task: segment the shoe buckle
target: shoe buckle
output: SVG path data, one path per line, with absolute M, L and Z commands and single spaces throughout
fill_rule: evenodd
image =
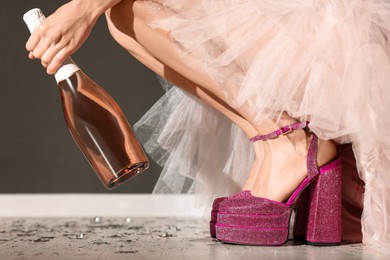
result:
M 280 129 L 282 134 L 285 135 L 293 131 L 293 130 L 290 125 L 286 125 L 288 126 L 285 126 L 281 128 Z

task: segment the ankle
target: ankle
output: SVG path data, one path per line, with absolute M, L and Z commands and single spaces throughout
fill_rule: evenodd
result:
M 266 150 L 268 151 L 279 152 L 287 150 L 290 150 L 295 153 L 299 152 L 303 152 L 303 154 L 306 154 L 310 143 L 310 136 L 307 132 L 307 131 L 303 129 L 301 130 L 295 130 L 287 134 L 278 136 L 277 138 L 271 139 L 264 141 L 264 145 Z
M 279 152 L 283 152 L 290 151 L 299 154 L 301 154 L 306 157 L 309 147 L 311 140 L 311 134 L 306 130 L 296 130 L 286 135 L 279 136 L 278 138 L 268 140 L 264 142 L 264 146 L 265 152 L 270 152 L 270 151 L 274 154 L 278 154 Z M 318 168 L 332 161 L 337 155 L 337 148 L 335 142 L 331 140 L 326 140 L 318 139 L 317 162 Z
M 331 140 L 325 140 L 319 139 L 318 146 L 317 159 L 317 163 L 318 167 L 324 166 L 326 164 L 332 161 L 337 155 L 337 148 L 335 142 Z
M 264 148 L 263 148 L 265 153 L 274 154 L 274 155 L 283 154 L 287 155 L 289 152 L 294 154 L 303 156 L 306 158 L 309 147 L 311 140 L 311 135 L 308 131 L 304 130 L 296 130 L 288 134 L 280 136 L 277 138 L 268 140 L 263 142 Z M 335 142 L 331 140 L 326 140 L 318 139 L 317 162 L 318 167 L 324 166 L 326 164 L 332 161 L 337 155 L 337 148 Z

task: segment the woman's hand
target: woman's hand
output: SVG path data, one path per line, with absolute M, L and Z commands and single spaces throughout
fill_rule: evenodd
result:
M 121 0 L 74 0 L 62 6 L 39 25 L 30 37 L 26 44 L 26 48 L 29 52 L 29 58 L 32 59 L 38 58 L 46 69 L 48 74 L 54 74 L 65 60 L 68 56 L 76 52 L 85 41 L 89 35 L 99 16 L 107 9 Z

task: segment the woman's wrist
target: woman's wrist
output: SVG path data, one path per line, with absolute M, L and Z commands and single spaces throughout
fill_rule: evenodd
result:
M 90 18 L 93 20 L 96 20 L 108 9 L 120 2 L 122 0 L 73 0 L 72 3 L 76 5 L 79 10 L 84 13 L 88 13 Z

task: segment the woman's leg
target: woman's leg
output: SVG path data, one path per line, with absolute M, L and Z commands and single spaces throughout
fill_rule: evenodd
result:
M 260 124 L 255 122 L 248 106 L 244 105 L 238 108 L 232 109 L 218 82 L 205 72 L 197 71 L 182 62 L 175 44 L 165 31 L 152 29 L 147 25 L 154 19 L 149 14 L 150 3 L 146 4 L 142 1 L 125 0 L 115 7 L 108 13 L 111 32 L 116 40 L 139 60 L 151 69 L 191 93 L 195 95 L 224 114 L 245 131 L 248 137 L 260 134 L 264 134 L 274 131 L 282 125 L 292 123 L 296 121 L 285 113 L 277 124 L 271 120 L 265 120 Z M 309 139 L 305 131 L 300 130 L 270 141 L 253 143 L 257 155 L 265 153 L 264 164 L 255 163 L 250 180 L 243 189 L 251 189 L 254 195 L 265 197 L 280 201 L 286 199 L 305 177 L 307 173 L 305 160 L 308 148 Z M 335 145 L 330 141 L 320 141 L 318 161 L 319 165 L 323 165 L 332 159 L 336 153 Z M 159 17 L 167 14 L 165 9 Z M 158 11 L 157 7 L 154 12 Z
M 108 23 L 111 33 L 116 40 L 137 59 L 154 72 L 172 82 L 177 86 L 208 104 L 223 114 L 242 129 L 248 138 L 252 137 L 258 134 L 257 130 L 244 118 L 235 110 L 230 107 L 226 103 L 209 91 L 208 92 L 207 87 L 202 87 L 180 74 L 176 71 L 158 60 L 137 41 L 135 35 L 132 24 L 134 19 L 132 15 L 132 5 L 127 4 L 134 1 L 128 1 L 124 8 L 122 3 L 121 5 L 114 8 L 107 13 L 108 19 Z M 260 168 L 262 159 L 258 150 L 262 148 L 259 145 L 259 149 L 257 149 L 255 161 L 247 180 L 243 188 L 245 190 L 251 190 L 255 183 L 256 178 Z M 215 85 L 215 82 L 211 78 L 204 81 L 205 84 Z M 124 16 L 129 20 L 123 20 Z

